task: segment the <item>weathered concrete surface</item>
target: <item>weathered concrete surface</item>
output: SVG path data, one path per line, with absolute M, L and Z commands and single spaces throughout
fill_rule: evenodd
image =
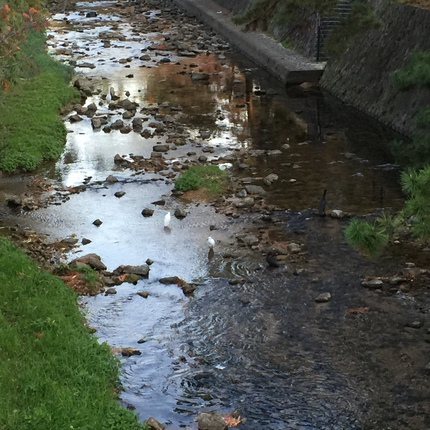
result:
M 286 85 L 299 84 L 305 82 L 317 82 L 321 76 L 324 68 L 324 63 L 313 62 L 294 52 L 285 48 L 279 43 L 261 33 L 255 32 L 243 32 L 240 27 L 234 24 L 231 19 L 232 15 L 231 11 L 223 8 L 216 3 L 210 0 L 174 0 L 175 3 L 195 16 L 229 41 L 229 43 L 261 67 L 266 70 Z
M 391 2 L 375 0 L 373 2 L 383 25 L 379 28 L 357 36 L 349 50 L 337 61 L 328 63 L 320 83 L 322 87 L 342 100 L 398 131 L 408 136 L 412 136 L 416 130 L 416 115 L 422 108 L 430 106 L 430 88 L 422 86 L 405 91 L 397 91 L 390 76 L 395 70 L 406 66 L 412 52 L 430 51 L 430 38 L 428 34 L 430 26 L 430 10 Z

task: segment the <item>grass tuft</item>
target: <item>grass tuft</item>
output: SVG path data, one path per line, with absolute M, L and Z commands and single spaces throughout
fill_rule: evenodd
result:
M 218 166 L 210 165 L 206 165 L 204 166 L 195 166 L 190 168 L 180 175 L 178 179 L 174 182 L 177 190 L 184 191 L 194 190 L 200 188 L 204 188 L 210 195 L 219 195 L 225 188 L 227 180 L 227 173 L 219 168 Z

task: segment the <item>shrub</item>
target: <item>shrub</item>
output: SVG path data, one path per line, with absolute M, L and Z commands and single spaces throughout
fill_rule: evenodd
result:
M 348 243 L 371 257 L 375 257 L 381 254 L 382 251 L 387 244 L 388 243 L 389 235 L 379 226 L 363 220 L 353 219 L 348 225 L 345 230 L 345 237 Z
M 412 54 L 407 65 L 403 68 L 397 70 L 392 73 L 391 77 L 397 89 L 404 91 L 416 86 L 425 86 L 430 88 L 430 52 L 416 52 Z

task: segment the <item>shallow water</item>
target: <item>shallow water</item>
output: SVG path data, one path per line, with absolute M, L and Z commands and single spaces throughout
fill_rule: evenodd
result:
M 237 53 L 225 50 L 225 41 L 217 41 L 219 48 L 188 58 L 169 51 L 144 51 L 164 38 L 155 30 L 145 34 L 135 21 L 119 14 L 122 9 L 109 2 L 84 2 L 76 13 L 54 15 L 49 50 L 63 60 L 78 64 L 77 71 L 92 79 L 95 93 L 85 101 L 99 105 L 97 113 L 113 121 L 122 117 L 123 111 L 108 109 L 104 97 L 111 86 L 122 100 L 128 90 L 130 100 L 140 103 L 137 116 L 145 118 L 144 128 L 160 114 L 175 115 L 174 130 L 146 139 L 136 133 L 93 131 L 89 117 L 72 124 L 65 118 L 69 134 L 62 160 L 40 172 L 66 186 L 77 186 L 90 177 L 86 192 L 70 195 L 70 200 L 31 212 L 7 212 L 6 224 L 30 228 L 58 239 L 72 234 L 92 242 L 75 250 L 68 258 L 91 252 L 99 254 L 110 271 L 122 264 L 138 264 L 153 259 L 149 279 L 119 286 L 115 295 L 82 298 L 99 339 L 115 346 L 135 346 L 143 354 L 122 359 L 122 400 L 138 412 L 142 419 L 152 415 L 172 429 L 197 427 L 193 420 L 200 411 L 228 412 L 239 409 L 246 429 L 425 429 L 427 410 L 419 383 L 414 393 L 399 389 L 413 377 L 397 363 L 425 364 L 425 352 L 414 333 L 403 332 L 398 323 L 413 317 L 417 305 L 412 298 L 399 294 L 388 297 L 359 288 L 360 279 L 369 274 L 395 273 L 401 261 L 386 257 L 371 263 L 350 249 L 343 240 L 344 221 L 315 217 L 306 208 L 317 207 L 322 191 L 327 188 L 327 208 L 363 214 L 385 207 L 400 208 L 403 199 L 398 183 L 399 170 L 389 155 L 387 145 L 395 136 L 379 125 L 327 96 L 290 89 L 289 93 Z M 262 222 L 260 213 L 244 212 L 237 219 L 217 212 L 211 204 L 192 204 L 172 197 L 171 165 L 164 174 L 120 169 L 114 162 L 114 154 L 150 156 L 153 146 L 177 134 L 186 142 L 163 156 L 171 163 L 205 155 L 209 161 L 224 160 L 229 165 L 245 161 L 250 167 L 233 174 L 260 183 L 270 172 L 279 175 L 264 197 L 267 203 L 275 206 L 272 223 Z M 263 246 L 254 249 L 241 245 L 236 238 L 253 232 L 269 243 L 298 243 L 304 251 L 304 257 L 289 260 L 284 268 L 268 269 Z M 185 297 L 179 287 L 162 285 L 159 278 L 175 275 L 199 285 L 193 297 Z M 163 36 L 179 31 L 186 20 L 171 22 L 165 12 L 147 10 L 146 17 L 164 22 Z M 189 213 L 183 221 L 173 217 L 169 232 L 162 228 L 165 213 L 179 207 L 186 207 Z M 209 82 L 191 81 L 189 74 L 193 69 L 210 73 Z M 315 304 L 315 296 L 329 290 L 334 298 L 327 304 Z M 345 310 L 368 305 L 372 312 L 351 316 Z M 216 241 L 214 256 L 209 258 L 206 240 L 210 234 Z M 112 32 L 111 46 L 105 47 L 100 32 Z M 95 183 L 112 174 L 120 180 L 114 184 Z M 156 210 L 152 217 L 143 218 L 140 211 L 148 206 Z M 100 10 L 97 18 L 85 18 L 86 10 Z M 147 300 L 135 294 L 143 290 L 150 292 Z M 71 48 L 72 54 L 59 53 L 58 47 Z M 391 405 L 413 404 L 412 411 Z M 280 149 L 286 143 L 290 147 L 272 155 L 268 151 Z M 104 222 L 99 228 L 91 224 L 97 217 Z M 93 63 L 93 69 L 78 67 L 83 62 Z M 164 206 L 152 204 L 161 198 L 167 200 Z M 127 193 L 119 199 L 113 195 L 118 190 Z M 142 50 L 152 58 L 141 61 Z M 230 285 L 232 279 L 243 278 L 241 283 Z M 160 64 L 160 59 L 169 57 L 170 63 Z M 158 106 L 158 111 L 143 109 Z M 16 184 L 8 192 L 20 189 Z

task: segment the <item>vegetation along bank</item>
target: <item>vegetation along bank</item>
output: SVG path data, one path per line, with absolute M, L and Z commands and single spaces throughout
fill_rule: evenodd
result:
M 144 429 L 145 425 L 139 423 L 135 414 L 118 404 L 118 388 L 119 363 L 106 344 L 100 345 L 88 328 L 77 304 L 77 295 L 58 278 L 43 270 L 6 238 L 0 237 L 0 355 L 2 363 L 0 371 L 0 428 L 21 430 L 72 429 L 105 430 Z M 9 3 L 0 2 L 0 169 L 5 172 L 33 170 L 44 161 L 58 158 L 64 147 L 66 130 L 60 114 L 62 107 L 79 99 L 77 92 L 68 85 L 72 70 L 57 63 L 45 52 L 44 28 L 47 12 L 38 1 L 29 0 Z

